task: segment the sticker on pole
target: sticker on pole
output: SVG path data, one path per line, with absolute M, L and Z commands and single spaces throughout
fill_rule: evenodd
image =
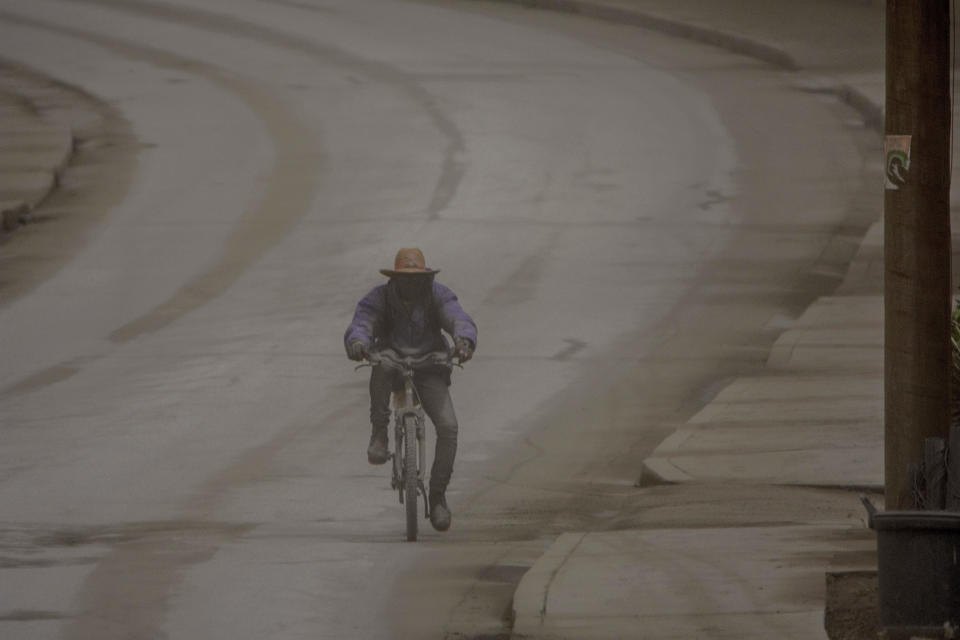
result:
M 886 135 L 884 147 L 885 155 L 885 188 L 889 190 L 898 190 L 905 185 L 910 166 L 911 135 Z

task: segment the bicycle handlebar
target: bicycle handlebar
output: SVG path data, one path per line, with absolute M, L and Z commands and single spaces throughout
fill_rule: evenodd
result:
M 446 352 L 436 351 L 418 357 L 406 356 L 401 356 L 392 350 L 385 349 L 377 352 L 371 352 L 367 358 L 367 363 L 361 364 L 357 368 L 380 365 L 396 370 L 402 373 L 412 372 L 418 368 L 427 365 L 442 366 L 451 369 L 456 366 L 462 368 L 461 364 L 454 362 L 452 355 Z

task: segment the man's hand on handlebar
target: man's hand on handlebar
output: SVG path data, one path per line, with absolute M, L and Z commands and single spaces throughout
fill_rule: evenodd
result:
M 474 349 L 474 345 L 469 339 L 461 337 L 454 338 L 454 348 L 452 356 L 458 359 L 460 363 L 468 362 L 472 357 Z
M 357 361 L 362 361 L 370 358 L 370 351 L 368 345 L 361 341 L 355 340 L 350 343 L 347 348 L 347 355 L 350 360 Z

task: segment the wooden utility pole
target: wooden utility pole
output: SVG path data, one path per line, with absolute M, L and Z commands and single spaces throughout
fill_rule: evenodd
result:
M 885 280 L 885 477 L 886 505 L 887 510 L 912 508 L 909 466 L 922 460 L 925 437 L 949 438 L 950 364 L 951 245 L 949 212 L 951 95 L 950 88 L 950 0 L 886 0 L 886 102 L 885 129 L 886 183 L 884 207 Z

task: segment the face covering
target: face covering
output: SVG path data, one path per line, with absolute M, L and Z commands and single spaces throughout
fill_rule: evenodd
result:
M 432 278 L 425 276 L 415 275 L 413 276 L 397 276 L 395 279 L 396 290 L 398 295 L 402 301 L 408 304 L 414 304 L 419 303 L 425 300 L 432 286 Z

